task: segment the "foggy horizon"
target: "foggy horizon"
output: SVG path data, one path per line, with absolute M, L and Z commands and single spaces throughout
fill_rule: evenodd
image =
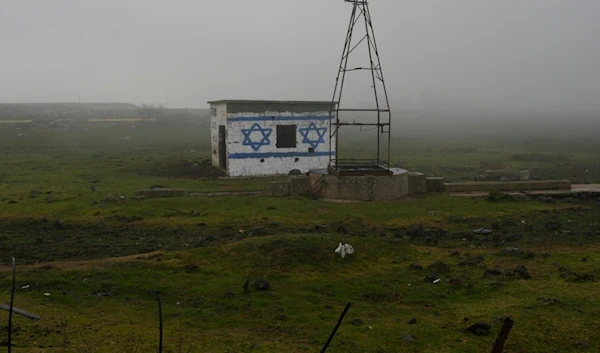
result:
M 330 100 L 352 6 L 340 0 L 324 3 L 318 0 L 296 1 L 266 0 L 251 2 L 233 0 L 214 2 L 105 1 L 101 3 L 70 0 L 57 0 L 52 2 L 7 0 L 0 15 L 0 44 L 4 51 L 0 64 L 0 103 L 10 103 L 119 102 L 135 104 L 166 105 L 169 94 L 169 108 L 206 108 L 209 100 L 233 99 L 286 100 Z M 600 13 L 600 3 L 589 0 L 570 2 L 551 0 L 484 2 L 475 0 L 435 1 L 409 1 L 373 0 L 371 10 L 392 110 L 428 107 L 451 110 L 470 109 L 489 111 L 542 111 L 600 113 L 600 48 L 594 35 L 600 31 L 596 14 Z M 371 99 L 350 88 L 344 98 L 359 105 Z

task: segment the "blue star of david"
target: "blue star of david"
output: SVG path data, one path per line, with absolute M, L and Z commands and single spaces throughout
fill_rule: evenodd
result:
M 316 149 L 320 143 L 325 143 L 324 137 L 327 130 L 324 126 L 323 128 L 318 128 L 315 123 L 311 123 L 308 128 L 300 128 L 299 131 L 303 138 L 302 143 L 308 143 L 312 148 Z M 315 139 L 309 139 L 309 133 L 313 131 L 316 132 L 318 137 Z
M 268 128 L 262 128 L 258 123 L 254 123 L 250 129 L 243 129 L 241 130 L 244 136 L 244 141 L 243 139 L 242 145 L 246 146 L 250 146 L 254 151 L 258 151 L 261 146 L 267 146 L 271 144 L 269 138 L 272 133 L 272 129 Z M 263 138 L 259 141 L 253 141 L 251 137 L 252 132 L 260 132 Z

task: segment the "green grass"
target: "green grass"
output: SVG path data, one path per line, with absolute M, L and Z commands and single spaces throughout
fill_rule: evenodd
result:
M 582 201 L 578 204 L 525 202 L 431 196 L 379 203 L 330 202 L 297 197 L 279 198 L 237 196 L 133 200 L 134 191 L 159 184 L 199 192 L 262 190 L 267 182 L 281 178 L 235 179 L 202 178 L 202 161 L 209 157 L 207 123 L 188 123 L 179 125 L 125 124 L 49 128 L 0 126 L 0 265 L 0 303 L 9 301 L 10 255 L 19 263 L 16 305 L 43 316 L 39 323 L 15 316 L 14 352 L 146 352 L 156 350 L 157 334 L 156 293 L 163 299 L 166 352 L 317 352 L 323 345 L 347 302 L 353 305 L 328 352 L 488 352 L 500 327 L 492 318 L 504 314 L 516 319 L 505 352 L 574 352 L 576 340 L 586 341 L 592 348 L 600 345 L 598 337 L 600 258 L 598 245 L 600 216 L 597 201 Z M 472 141 L 457 137 L 421 140 L 415 137 L 395 140 L 392 159 L 411 169 L 456 180 L 473 179 L 483 160 L 532 170 L 533 176 L 598 181 L 598 153 L 591 147 L 571 145 L 567 151 L 548 143 L 530 144 L 517 139 L 484 136 Z M 518 264 L 525 264 L 534 278 L 521 281 L 509 275 L 483 279 L 486 268 L 511 272 Z M 439 260 L 451 265 L 450 273 L 440 273 L 440 285 L 424 282 L 428 265 Z M 247 280 L 269 279 L 272 289 L 243 294 L 242 284 Z M 493 323 L 491 336 L 475 337 L 464 329 L 478 321 Z M 339 241 L 353 244 L 357 253 L 342 260 L 333 252 Z M 509 257 L 500 252 L 507 245 L 536 253 L 532 258 Z M 587 282 L 571 282 L 560 276 L 560 266 L 589 277 Z M 462 267 L 457 264 L 481 254 L 485 261 Z M 474 235 L 471 230 L 481 227 L 493 229 L 493 236 Z M 509 243 L 501 237 L 509 233 L 519 233 L 522 239 Z M 557 298 L 559 302 L 547 306 L 540 298 Z M 410 263 L 421 263 L 425 270 L 410 270 Z M 363 148 L 354 148 L 352 157 L 364 156 Z M 418 341 L 412 344 L 401 339 L 410 334 Z M 127 198 L 117 202 L 113 196 L 119 192 Z M 265 226 L 266 236 L 253 229 Z M 363 325 L 352 325 L 354 319 L 362 319 Z M 417 325 L 406 324 L 414 316 Z M 0 337 L 7 333 L 2 323 Z
M 17 304 L 42 315 L 43 321 L 34 324 L 18 317 L 16 341 L 23 352 L 80 351 L 87 342 L 105 338 L 94 352 L 112 352 L 118 350 L 117 341 L 137 336 L 136 348 L 149 352 L 155 345 L 157 321 L 154 294 L 159 292 L 164 304 L 167 347 L 175 352 L 180 338 L 184 346 L 195 345 L 195 351 L 315 352 L 323 345 L 346 302 L 354 303 L 331 347 L 331 352 L 347 352 L 420 350 L 439 352 L 480 352 L 489 350 L 500 325 L 494 323 L 491 336 L 477 337 L 463 330 L 473 323 L 483 321 L 491 323 L 494 316 L 507 315 L 517 321 L 507 347 L 513 352 L 571 351 L 576 339 L 597 345 L 596 319 L 600 314 L 597 284 L 567 282 L 558 276 L 558 266 L 582 267 L 579 258 L 588 256 L 586 271 L 600 271 L 597 247 L 585 249 L 567 248 L 559 255 L 525 260 L 499 256 L 497 250 L 460 248 L 461 254 L 484 255 L 485 261 L 475 267 L 457 267 L 461 259 L 450 255 L 448 250 L 410 245 L 400 239 L 373 237 L 353 237 L 345 239 L 354 245 L 357 253 L 342 260 L 332 251 L 343 237 L 336 235 L 282 235 L 250 239 L 183 252 L 158 253 L 154 255 L 79 263 L 58 263 L 51 266 L 20 269 L 18 285 L 29 284 L 31 288 L 17 292 Z M 449 274 L 439 274 L 443 281 L 437 286 L 423 280 L 428 270 L 411 270 L 408 265 L 415 261 L 425 266 L 440 259 L 452 266 Z M 485 267 L 510 270 L 523 262 L 528 267 L 534 279 L 524 280 L 502 276 L 496 279 L 482 278 Z M 272 285 L 269 291 L 244 294 L 241 287 L 245 279 L 268 279 Z M 57 328 L 64 322 L 72 334 L 63 348 L 64 335 Z M 417 343 L 407 343 L 400 339 L 408 333 L 417 339 Z M 110 296 L 100 297 L 89 294 L 100 290 L 112 292 Z M 546 305 L 539 298 L 557 298 L 559 303 Z M 446 281 L 457 277 L 462 283 L 454 285 Z M 41 341 L 55 349 L 35 347 Z M 359 317 L 364 325 L 356 326 L 351 322 Z M 417 325 L 406 324 L 413 317 L 417 318 Z M 9 283 L 6 278 L 0 282 L 5 288 Z M 226 292 L 234 293 L 233 299 L 225 297 Z M 37 332 L 47 332 L 40 338 Z

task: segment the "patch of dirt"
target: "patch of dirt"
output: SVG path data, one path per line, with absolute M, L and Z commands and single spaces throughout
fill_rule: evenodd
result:
M 217 178 L 226 176 L 226 174 L 223 170 L 213 167 L 211 160 L 207 159 L 198 161 L 182 160 L 178 160 L 173 162 L 169 161 L 161 162 L 147 169 L 137 170 L 138 174 L 170 178 L 188 178 L 192 179 L 201 178 Z

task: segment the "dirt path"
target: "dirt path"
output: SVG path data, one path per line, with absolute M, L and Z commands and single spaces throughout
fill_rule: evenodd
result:
M 147 253 L 138 254 L 125 256 L 99 259 L 85 260 L 61 261 L 54 261 L 45 263 L 41 263 L 22 265 L 17 264 L 17 271 L 22 270 L 29 270 L 39 268 L 48 268 L 66 270 L 84 270 L 94 268 L 100 266 L 112 265 L 116 264 L 132 262 L 138 260 L 147 260 L 163 256 L 164 252 L 160 250 Z M 0 265 L 0 272 L 7 272 L 12 271 L 12 266 L 8 265 Z

